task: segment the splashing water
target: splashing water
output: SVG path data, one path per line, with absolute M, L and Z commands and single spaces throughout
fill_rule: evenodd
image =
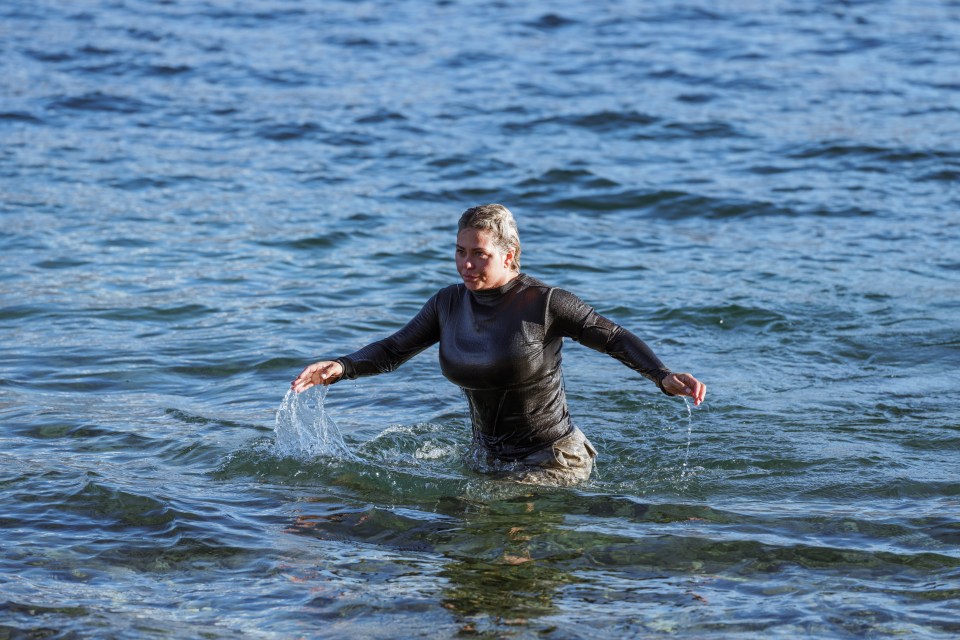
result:
M 308 458 L 323 457 L 355 460 L 356 456 L 347 446 L 339 429 L 332 417 L 325 410 L 324 403 L 329 387 L 322 385 L 298 394 L 292 390 L 288 390 L 276 413 L 275 430 L 275 453 L 282 457 Z
M 683 465 L 680 476 L 682 480 L 688 475 L 688 465 L 691 442 L 692 442 L 692 411 L 689 403 L 686 398 L 682 398 L 687 411 L 687 441 Z

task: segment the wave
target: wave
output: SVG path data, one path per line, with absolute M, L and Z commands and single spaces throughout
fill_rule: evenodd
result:
M 366 116 L 360 116 L 353 121 L 358 124 L 378 124 L 390 122 L 403 122 L 408 121 L 407 117 L 398 112 L 385 109 L 381 109 Z
M 789 332 L 793 330 L 793 324 L 787 316 L 777 311 L 770 309 L 733 304 L 733 305 L 663 308 L 656 311 L 652 317 L 656 322 L 666 324 L 673 323 L 710 328 L 718 328 L 729 331 L 749 328 L 762 329 L 768 332 Z
M 620 132 L 637 127 L 647 127 L 659 122 L 659 118 L 634 111 L 619 112 L 615 111 L 599 111 L 594 113 L 547 117 L 523 122 L 510 122 L 501 126 L 508 133 L 523 132 L 545 127 L 557 128 L 572 127 L 581 128 L 603 133 L 608 132 Z
M 547 13 L 540 16 L 538 19 L 524 23 L 527 26 L 543 30 L 553 30 L 577 24 L 576 20 L 554 13 Z
M 69 495 L 63 496 L 59 502 L 61 508 L 70 512 L 80 513 L 94 521 L 103 520 L 124 526 L 149 528 L 164 532 L 170 531 L 167 526 L 181 519 L 191 519 L 192 515 L 174 508 L 168 503 L 156 497 L 118 488 L 102 480 L 95 481 L 91 480 Z
M 299 251 L 314 251 L 318 249 L 326 249 L 341 246 L 347 241 L 358 236 L 367 235 L 361 228 L 350 232 L 334 231 L 320 235 L 315 235 L 292 239 L 284 239 L 258 240 L 255 242 L 261 246 L 283 248 Z
M 144 65 L 138 71 L 145 76 L 152 76 L 164 78 L 192 73 L 194 69 L 192 66 L 184 64 L 173 64 L 171 65 L 158 64 Z
M 35 304 L 31 305 L 23 305 L 21 304 L 0 308 L 0 321 L 12 321 L 26 319 L 43 317 L 56 311 L 52 306 Z
M 8 111 L 4 112 L 0 112 L 0 121 L 11 122 L 17 122 L 29 124 L 44 124 L 44 120 L 30 113 L 23 111 Z
M 556 185 L 566 187 L 574 185 L 589 189 L 604 189 L 615 188 L 622 185 L 614 181 L 597 175 L 590 170 L 577 168 L 553 168 L 536 177 L 525 179 L 517 184 L 517 188 L 527 188 L 539 186 L 551 186 Z
M 433 510 L 371 506 L 345 510 L 323 504 L 299 513 L 290 527 L 293 533 L 326 539 L 349 540 L 388 548 L 440 551 L 453 558 L 467 557 L 492 563 L 506 563 L 503 546 L 525 548 L 529 558 L 569 570 L 617 566 L 620 571 L 643 568 L 711 573 L 781 571 L 790 566 L 840 575 L 863 568 L 892 574 L 906 569 L 948 573 L 960 567 L 960 559 L 946 542 L 931 550 L 928 535 L 918 523 L 880 523 L 841 517 L 790 518 L 746 515 L 695 504 L 643 503 L 631 498 L 565 490 L 486 495 L 483 501 L 467 492 L 432 504 Z M 956 534 L 946 522 L 934 532 L 949 542 Z M 477 531 L 470 516 L 478 510 L 484 511 L 484 531 Z
M 156 307 L 152 306 L 123 308 L 103 308 L 93 307 L 86 310 L 89 314 L 101 319 L 136 322 L 164 321 L 162 322 L 196 319 L 218 313 L 219 310 L 200 304 L 193 303 L 166 307 Z
M 306 122 L 307 123 L 289 124 L 276 124 L 263 127 L 257 130 L 256 135 L 261 138 L 273 141 L 281 142 L 314 138 L 316 135 L 327 132 L 324 128 L 316 123 Z
M 105 93 L 97 91 L 77 96 L 64 97 L 53 100 L 48 104 L 48 108 L 54 111 L 92 111 L 127 114 L 141 113 L 150 109 L 150 105 L 136 98 Z
M 946 182 L 954 184 L 960 181 L 960 168 L 956 169 L 944 169 L 925 174 L 919 177 L 922 180 L 940 182 Z
M 910 499 L 953 498 L 960 497 L 960 481 L 947 481 L 920 480 L 909 478 L 893 478 L 866 482 L 847 482 L 825 483 L 801 493 L 804 499 L 856 499 L 860 500 L 879 499 L 890 499 L 899 500 Z
M 642 189 L 621 189 L 621 190 L 584 194 L 556 199 L 544 197 L 541 193 L 526 192 L 522 195 L 523 199 L 536 201 L 538 205 L 554 210 L 565 210 L 585 212 L 640 212 L 644 217 L 669 220 L 700 219 L 718 220 L 778 216 L 793 216 L 800 215 L 799 211 L 769 202 L 712 197 L 678 190 Z M 830 215 L 834 212 L 822 212 L 822 215 Z
M 825 141 L 785 151 L 784 157 L 796 159 L 826 159 L 861 158 L 875 161 L 882 164 L 909 164 L 925 162 L 960 162 L 960 151 L 945 149 L 927 149 L 921 150 L 853 143 L 841 141 Z

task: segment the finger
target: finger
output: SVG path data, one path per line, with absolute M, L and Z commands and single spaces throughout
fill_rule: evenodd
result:
M 694 401 L 696 407 L 703 401 L 705 388 L 703 384 L 696 379 L 695 377 L 688 373 L 684 373 L 676 375 L 683 388 L 682 395 L 690 396 Z
M 304 381 L 294 382 L 293 388 L 295 392 L 299 393 L 304 391 L 310 388 L 316 384 L 311 381 L 306 380 Z
M 692 387 L 691 396 L 694 400 L 696 406 L 699 406 L 703 401 L 705 397 L 706 387 L 705 385 L 692 376 L 689 376 L 692 382 L 691 387 Z
M 316 383 L 312 381 L 317 368 L 316 363 L 305 368 L 291 384 L 292 388 L 299 393 L 315 385 Z
M 310 365 L 302 370 L 295 379 L 298 381 L 304 379 L 309 376 L 310 372 L 314 365 Z
M 291 387 L 299 391 L 304 384 L 308 382 L 308 378 L 305 377 L 304 373 L 302 373 L 291 382 Z

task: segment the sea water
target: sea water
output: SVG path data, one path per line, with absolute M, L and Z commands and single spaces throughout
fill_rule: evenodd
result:
M 960 84 L 960 8 L 953 0 L 598 2 L 202 0 L 10 0 L 0 4 L 0 625 L 0 637 L 221 638 L 797 638 L 954 638 L 960 631 L 960 325 Z M 519 219 L 525 272 L 576 294 L 647 342 L 669 367 L 694 374 L 709 386 L 705 404 L 690 408 L 603 354 L 566 340 L 563 367 L 572 418 L 601 453 L 589 483 L 565 489 L 508 485 L 465 464 L 471 430 L 466 402 L 440 372 L 434 346 L 393 372 L 284 397 L 290 382 L 308 363 L 349 353 L 402 327 L 439 288 L 458 281 L 452 260 L 457 218 L 469 205 L 502 201 Z

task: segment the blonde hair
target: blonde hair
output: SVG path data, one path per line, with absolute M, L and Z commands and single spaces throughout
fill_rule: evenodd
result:
M 492 232 L 494 243 L 502 252 L 514 254 L 511 269 L 515 271 L 520 271 L 520 261 L 521 247 L 517 225 L 512 213 L 505 206 L 498 204 L 486 204 L 467 209 L 461 216 L 458 223 L 458 232 L 468 228 Z

